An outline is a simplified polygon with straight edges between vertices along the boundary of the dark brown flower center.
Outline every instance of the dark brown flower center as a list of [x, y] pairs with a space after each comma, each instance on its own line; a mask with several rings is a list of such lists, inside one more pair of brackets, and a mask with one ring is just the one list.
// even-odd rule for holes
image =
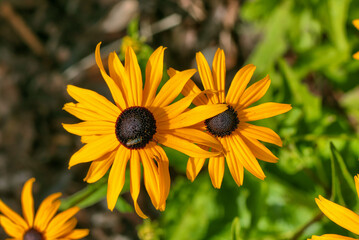
[[213, 135], [217, 137], [222, 137], [230, 135], [233, 131], [237, 129], [239, 122], [238, 116], [236, 111], [235, 111], [233, 107], [229, 106], [227, 106], [227, 110], [213, 117], [206, 120], [205, 119], [205, 124], [208, 131]]
[[43, 233], [41, 233], [36, 230], [32, 228], [30, 229], [24, 234], [23, 239], [24, 240], [44, 240], [44, 238], [42, 234]]
[[126, 148], [133, 149], [138, 149], [143, 148], [152, 140], [154, 135], [156, 132], [156, 121], [150, 111], [143, 107], [131, 107], [124, 110], [119, 116], [116, 123], [115, 131], [117, 138]]

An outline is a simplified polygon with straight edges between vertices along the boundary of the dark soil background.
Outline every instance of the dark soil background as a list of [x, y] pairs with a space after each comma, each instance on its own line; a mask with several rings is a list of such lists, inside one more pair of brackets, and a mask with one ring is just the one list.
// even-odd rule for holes
[[[69, 158], [81, 145], [78, 137], [67, 132], [62, 128], [61, 123], [72, 123], [78, 120], [62, 110], [63, 105], [71, 100], [66, 91], [66, 85], [71, 84], [92, 89], [109, 97], [107, 88], [99, 73], [93, 54], [97, 43], [102, 41], [102, 52], [105, 57], [106, 51], [119, 50], [119, 40], [126, 35], [127, 24], [134, 18], [139, 17], [140, 35], [146, 38], [148, 44], [154, 48], [162, 45], [168, 47], [165, 53], [167, 65], [179, 69], [194, 67], [193, 60], [197, 51], [201, 50], [205, 55], [212, 56], [218, 45], [225, 49], [228, 70], [241, 65], [255, 43], [257, 36], [245, 37], [235, 27], [238, 21], [239, 2], [234, 0], [223, 1], [181, 0], [155, 0], [145, 1], [125, 0], [121, 1], [109, 0], [73, 0], [69, 1], [57, 0], [20, 0], [4, 1], [0, 2], [0, 198], [15, 210], [21, 212], [20, 200], [21, 190], [25, 181], [32, 177], [37, 178], [33, 189], [36, 207], [48, 195], [54, 192], [62, 192], [64, 196], [70, 195], [85, 187], [86, 183], [82, 181], [88, 169], [89, 164], [82, 164], [67, 170]], [[138, 239], [136, 226], [143, 221], [134, 213], [122, 214], [116, 211], [111, 212], [107, 209], [106, 202], [102, 202], [83, 210], [77, 215], [79, 228], [89, 228], [91, 232], [87, 239]], [[0, 228], [0, 239], [5, 239], [5, 233]]]

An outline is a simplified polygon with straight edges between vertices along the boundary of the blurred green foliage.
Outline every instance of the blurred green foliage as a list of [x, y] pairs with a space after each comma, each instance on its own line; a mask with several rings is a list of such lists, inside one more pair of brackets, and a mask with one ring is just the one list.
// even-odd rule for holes
[[[341, 228], [325, 217], [321, 217], [319, 208], [315, 204], [314, 198], [321, 195], [353, 210], [359, 209], [353, 178], [358, 172], [359, 141], [358, 136], [359, 108], [359, 90], [357, 82], [359, 78], [359, 61], [352, 60], [352, 54], [359, 50], [359, 33], [352, 25], [352, 20], [359, 17], [359, 5], [356, 1], [344, 0], [305, 0], [301, 1], [281, 0], [254, 0], [244, 2], [239, 11], [240, 24], [236, 27], [240, 35], [242, 26], [250, 26], [251, 31], [244, 33], [250, 36], [259, 36], [259, 40], [246, 62], [258, 66], [251, 83], [269, 74], [273, 83], [261, 102], [279, 102], [292, 104], [293, 108], [290, 112], [276, 117], [255, 122], [255, 124], [272, 128], [283, 138], [283, 148], [267, 145], [279, 158], [278, 164], [260, 163], [268, 177], [262, 182], [245, 171], [244, 186], [237, 188], [227, 168], [223, 179], [222, 189], [213, 189], [206, 167], [193, 183], [186, 179], [185, 172], [187, 156], [165, 147], [170, 160], [171, 171], [176, 173], [168, 200], [166, 209], [157, 220], [146, 220], [139, 228], [139, 238], [144, 239], [189, 239], [193, 240], [208, 239], [248, 239], [274, 240], [285, 239], [305, 239], [314, 234], [334, 233], [352, 237], [349, 232]], [[141, 69], [144, 70], [148, 58], [152, 51], [138, 36], [136, 22], [129, 26], [129, 44], [136, 47]], [[87, 207], [96, 201], [82, 203], [83, 196], [92, 192], [105, 195], [101, 187], [97, 188], [90, 185], [87, 190], [67, 200], [67, 205], [80, 204]], [[121, 198], [117, 208], [121, 211], [128, 209]], [[122, 49], [120, 56], [124, 54]]]

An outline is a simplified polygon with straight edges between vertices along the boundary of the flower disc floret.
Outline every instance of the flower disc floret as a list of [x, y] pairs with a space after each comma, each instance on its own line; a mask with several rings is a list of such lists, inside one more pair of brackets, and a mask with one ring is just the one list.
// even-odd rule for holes
[[115, 131], [117, 139], [127, 148], [132, 149], [139, 149], [143, 148], [152, 140], [154, 135], [156, 132], [156, 121], [153, 115], [150, 111], [143, 107], [138, 107], [136, 106], [125, 109], [119, 116], [116, 122]]
[[24, 235], [23, 239], [26, 240], [44, 240], [44, 238], [42, 234], [35, 229], [33, 228], [32, 228], [28, 230]]
[[228, 109], [214, 117], [205, 120], [205, 124], [208, 131], [213, 135], [217, 137], [222, 137], [230, 135], [233, 131], [237, 129], [239, 122], [238, 116], [236, 111], [235, 111], [233, 107], [229, 106], [227, 106]]

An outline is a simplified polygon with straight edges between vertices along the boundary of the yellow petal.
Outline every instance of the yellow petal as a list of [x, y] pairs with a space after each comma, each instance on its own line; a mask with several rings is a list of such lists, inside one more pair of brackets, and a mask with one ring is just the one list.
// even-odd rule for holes
[[65, 221], [60, 224], [60, 222], [57, 226], [49, 225], [49, 226], [45, 233], [45, 238], [48, 239], [61, 239], [63, 236], [66, 240], [65, 236], [72, 232], [72, 230], [76, 227], [77, 221], [77, 219], [76, 218], [72, 218], [70, 219]]
[[244, 167], [245, 168], [255, 176], [260, 179], [264, 181], [265, 175], [257, 160], [254, 156], [250, 149], [248, 147], [243, 141], [240, 137], [240, 136], [236, 134], [232, 134], [231, 137], [233, 139], [231, 143], [232, 147], [232, 149], [231, 150], [236, 157]]
[[359, 60], [359, 51], [355, 53], [354, 52], [353, 57], [354, 59]]
[[359, 217], [357, 214], [350, 210], [337, 204], [330, 201], [321, 196], [320, 195], [318, 200], [317, 197], [315, 200], [318, 206], [325, 215], [334, 222], [340, 226], [358, 235], [359, 233]]
[[223, 178], [224, 172], [224, 157], [222, 156], [218, 156], [220, 157], [212, 157], [209, 159], [209, 163], [208, 168], [209, 173], [212, 183], [212, 184], [215, 188], [220, 189]]
[[116, 83], [115, 80], [110, 77], [109, 77], [104, 68], [103, 65], [100, 52], [100, 48], [101, 42], [97, 44], [95, 52], [95, 56], [96, 62], [100, 70], [101, 74], [109, 88], [111, 92], [113, 98], [117, 106], [122, 110], [124, 110], [126, 107], [126, 102], [124, 101], [124, 97], [119, 87]]
[[325, 234], [321, 236], [312, 236], [312, 238], [308, 240], [352, 240], [356, 240], [356, 239], [348, 237], [346, 237], [334, 234]]
[[0, 200], [0, 212], [3, 214], [13, 222], [20, 226], [24, 229], [27, 229], [29, 227], [28, 225], [22, 217], [21, 217], [15, 212], [11, 209], [4, 203]]
[[106, 154], [102, 157], [97, 160], [92, 162], [87, 174], [83, 181], [85, 181], [89, 183], [93, 183], [98, 181], [100, 179], [105, 175], [112, 164], [115, 158], [116, 152], [118, 151], [113, 151], [111, 152]]
[[356, 189], [356, 190], [359, 198], [359, 174], [354, 177]]
[[126, 48], [125, 65], [125, 69], [129, 78], [131, 86], [131, 90], [130, 88], [129, 91], [132, 91], [132, 95], [134, 96], [134, 104], [137, 106], [141, 106], [142, 102], [142, 76], [141, 72], [136, 55], [131, 47], [130, 46]]
[[191, 157], [188, 159], [186, 171], [186, 175], [189, 180], [193, 182], [199, 173], [203, 166], [206, 159], [207, 158], [195, 158]]
[[353, 25], [359, 30], [359, 19], [356, 19], [352, 21]]
[[32, 186], [35, 180], [35, 178], [32, 178], [28, 180], [24, 185], [21, 196], [22, 208], [24, 218], [27, 223], [29, 227], [32, 227], [33, 226], [34, 216], [34, 202], [32, 192]]
[[96, 112], [84, 107], [84, 105], [82, 104], [77, 103], [77, 104], [71, 102], [64, 105], [63, 110], [64, 110], [78, 118], [85, 121], [104, 121], [115, 122], [114, 118], [108, 119], [107, 118], [101, 115]]
[[236, 74], [232, 82], [227, 94], [226, 98], [226, 102], [234, 106], [238, 104], [239, 100], [240, 99], [252, 76], [256, 68], [253, 64], [248, 64], [239, 70]]
[[96, 141], [100, 139], [100, 137], [101, 139], [103, 135], [93, 135], [89, 136], [81, 136], [81, 142], [84, 143], [88, 143]]
[[139, 206], [137, 202], [140, 190], [140, 186], [141, 172], [140, 161], [138, 153], [136, 150], [131, 150], [130, 171], [130, 192], [134, 203], [134, 207], [136, 212], [140, 217], [145, 218], [143, 219], [148, 218], [142, 211]]
[[266, 77], [259, 81], [253, 84], [245, 90], [243, 94], [240, 98], [239, 101], [236, 106], [235, 110], [238, 111], [242, 109], [246, 108], [260, 99], [264, 96], [268, 89], [270, 85], [271, 81], [268, 74], [267, 76], [266, 76]]
[[42, 202], [37, 212], [35, 217], [34, 226], [40, 231], [45, 231], [50, 221], [56, 213], [61, 203], [58, 199], [62, 194], [60, 193], [54, 193], [49, 196], [44, 200]]
[[150, 106], [155, 98], [156, 93], [159, 85], [162, 79], [163, 71], [163, 64], [164, 52], [165, 48], [161, 47], [157, 48], [152, 54], [149, 59], [146, 66], [146, 79], [145, 86], [143, 92], [143, 106]]
[[74, 230], [70, 233], [65, 236], [68, 239], [81, 239], [85, 237], [89, 234], [89, 230], [87, 229], [76, 229]]
[[260, 105], [242, 110], [238, 113], [238, 117], [240, 121], [245, 121], [245, 122], [249, 121], [253, 121], [267, 118], [271, 117], [287, 112], [292, 109], [292, 108], [290, 104], [286, 104], [276, 103], [269, 102], [269, 103], [260, 104]]
[[2, 226], [4, 230], [9, 236], [20, 239], [22, 236], [25, 230], [22, 226], [17, 224], [17, 223], [12, 221], [8, 218], [2, 215], [0, 215], [0, 225]]
[[194, 100], [195, 99], [200, 97], [207, 93], [208, 94], [214, 93], [210, 90], [206, 90], [206, 91], [195, 93], [197, 94], [192, 94], [187, 96], [174, 103], [163, 108], [160, 109], [162, 110], [157, 110], [158, 108], [156, 110], [160, 113], [154, 118], [158, 121], [168, 121], [168, 120], [176, 117], [187, 109]]
[[159, 121], [158, 128], [161, 129], [173, 129], [187, 127], [201, 122], [207, 119], [215, 116], [223, 112], [228, 109], [226, 104], [212, 104], [210, 105], [204, 105], [198, 106], [188, 111], [181, 114], [174, 118], [169, 120], [170, 121]]
[[169, 163], [168, 158], [165, 152], [161, 147], [156, 144], [153, 149], [155, 157], [156, 155], [157, 157], [158, 169], [160, 180], [160, 190], [161, 194], [160, 203], [160, 210], [163, 211], [165, 210], [166, 202], [170, 189], [170, 182], [171, 184], [169, 169]]
[[73, 134], [81, 136], [92, 135], [100, 135], [111, 134], [115, 132], [115, 124], [111, 122], [101, 121], [85, 121], [87, 122], [83, 122], [75, 124], [62, 124], [65, 129], [69, 132]]
[[88, 143], [75, 153], [72, 156], [69, 163], [69, 168], [80, 163], [83, 163], [92, 161], [97, 159], [101, 157], [107, 153], [112, 151], [117, 147], [120, 145], [120, 144], [117, 139], [115, 134], [111, 134], [107, 135], [104, 135], [96, 141]]
[[120, 89], [122, 84], [122, 90], [123, 94], [126, 95], [127, 107], [135, 106], [135, 97], [132, 93], [132, 88], [130, 80], [124, 67], [119, 59], [117, 54], [112, 54], [113, 60], [113, 67], [115, 72], [118, 77], [119, 75], [121, 86], [120, 84]]
[[[211, 70], [210, 69], [207, 61], [204, 56], [201, 52], [197, 52], [196, 55], [196, 60], [198, 68], [198, 71], [204, 87], [204, 89], [209, 90], [214, 90], [218, 91], [216, 84], [214, 82]], [[217, 95], [212, 95], [208, 97], [211, 103], [220, 103]]]
[[261, 143], [257, 140], [249, 137], [248, 138], [245, 136], [238, 133], [244, 142], [248, 147], [256, 158], [264, 161], [274, 163], [278, 162], [278, 158], [267, 148]]
[[153, 107], [163, 107], [169, 105], [180, 93], [184, 86], [191, 77], [196, 71], [195, 69], [189, 69], [191, 70], [186, 70], [181, 72], [177, 74], [173, 77], [168, 80], [163, 86], [160, 91], [155, 98], [152, 104]]
[[[66, 226], [68, 228], [70, 227], [65, 224], [68, 222], [72, 221], [77, 219], [73, 218], [72, 217], [81, 209], [78, 207], [73, 207], [69, 209], [68, 209], [65, 211], [60, 213], [53, 218], [48, 225], [46, 232], [48, 237], [57, 235], [60, 231], [64, 231], [66, 230], [62, 227]], [[68, 220], [71, 218], [73, 219], [69, 220], [71, 221]], [[73, 226], [72, 230], [74, 228]]]
[[[118, 73], [115, 69], [115, 59], [117, 55], [117, 53], [115, 52], [111, 52], [108, 57], [108, 65], [110, 76], [114, 81], [118, 87], [121, 93], [122, 98], [123, 102], [121, 102], [121, 105], [122, 107], [120, 107], [122, 110], [126, 108], [129, 106], [128, 99], [128, 95], [126, 91], [125, 85], [122, 80], [124, 77], [117, 74]], [[126, 107], [123, 108], [123, 107], [124, 106]]]
[[141, 149], [137, 152], [139, 152], [141, 161], [143, 166], [144, 176], [144, 181], [145, 187], [150, 197], [152, 203], [155, 208], [158, 209], [160, 205], [160, 200], [159, 177], [157, 167], [153, 161], [153, 156], [152, 152], [148, 149]]
[[192, 157], [207, 158], [209, 157], [216, 156], [220, 153], [218, 152], [209, 152], [204, 150], [196, 145], [192, 143], [187, 140], [180, 138], [170, 134], [158, 134], [157, 136], [158, 142], [164, 145], [174, 149]]
[[258, 139], [258, 140], [274, 144], [280, 146], [282, 146], [282, 142], [280, 138], [274, 131], [270, 129], [265, 127], [257, 126], [247, 123], [243, 122], [240, 122], [236, 131], [240, 132], [243, 135], [249, 138]]
[[200, 130], [189, 128], [178, 128], [180, 129], [175, 129], [167, 131], [166, 132], [175, 136], [179, 137], [183, 139], [186, 139], [192, 143], [200, 144], [202, 146], [206, 146], [210, 148], [215, 149], [219, 151], [223, 151], [223, 148], [220, 142], [214, 137], [209, 134], [204, 132]]
[[104, 97], [101, 95], [95, 92], [90, 90], [77, 87], [72, 85], [68, 85], [67, 90], [70, 96], [72, 97], [80, 103], [82, 103], [86, 108], [91, 109], [96, 112], [100, 115], [109, 120], [115, 122], [121, 113], [120, 109], [114, 105]]
[[234, 180], [238, 186], [239, 186], [243, 185], [244, 171], [243, 166], [236, 155], [235, 156], [235, 151], [233, 150], [235, 147], [232, 139], [230, 138], [226, 138], [226, 137], [221, 139], [221, 141], [225, 148], [227, 152], [226, 153], [226, 161], [231, 174]]
[[218, 91], [219, 101], [221, 103], [225, 102], [225, 83], [226, 75], [225, 56], [224, 51], [220, 49], [218, 49], [214, 57], [212, 67], [213, 76], [214, 82]]
[[119, 195], [124, 185], [125, 181], [126, 166], [130, 156], [130, 150], [126, 149], [123, 145], [120, 145], [119, 149], [118, 149], [112, 166], [110, 172], [108, 180], [107, 199], [107, 203], [108, 207], [112, 212], [115, 206]]

